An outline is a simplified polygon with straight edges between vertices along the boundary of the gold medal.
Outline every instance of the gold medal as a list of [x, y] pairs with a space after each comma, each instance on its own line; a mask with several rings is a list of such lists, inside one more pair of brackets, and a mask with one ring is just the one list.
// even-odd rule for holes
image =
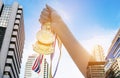
[[46, 55], [50, 54], [54, 52], [54, 49], [53, 44], [49, 44], [47, 45], [43, 44], [38, 41], [33, 45], [33, 50], [38, 53], [41, 54], [45, 54]]
[[55, 48], [53, 45], [53, 44], [55, 40], [55, 36], [51, 31], [50, 23], [48, 23], [50, 22], [46, 23], [43, 25], [42, 26], [40, 31], [38, 31], [36, 35], [37, 41], [33, 46], [33, 50], [38, 53], [41, 54], [45, 54], [46, 55], [50, 54], [54, 52], [54, 48]]
[[39, 42], [46, 44], [50, 44], [54, 42], [55, 38], [55, 37], [52, 32], [51, 32], [47, 30], [40, 30], [39, 32], [38, 30], [36, 37]]

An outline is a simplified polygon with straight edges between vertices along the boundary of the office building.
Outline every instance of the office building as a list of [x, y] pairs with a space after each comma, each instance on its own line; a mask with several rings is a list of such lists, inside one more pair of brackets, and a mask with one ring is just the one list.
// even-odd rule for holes
[[23, 10], [22, 6], [21, 6], [16, 2], [14, 2], [14, 3], [10, 5], [5, 5], [7, 4], [2, 3], [2, 1], [0, 1], [0, 78], [19, 78], [20, 71], [21, 65], [21, 60], [23, 51], [24, 43], [25, 36], [24, 35], [24, 23], [23, 14]]
[[24, 78], [32, 78], [32, 66], [34, 62], [36, 57], [38, 56], [34, 54], [35, 55], [28, 56], [28, 57], [25, 68], [25, 73], [24, 76], [25, 74]]
[[108, 51], [108, 55], [106, 56], [106, 60], [110, 59], [114, 59], [120, 57], [120, 29], [119, 29], [115, 37], [112, 42], [110, 47]]
[[96, 45], [93, 50], [93, 55], [96, 61], [105, 61], [104, 52], [103, 48], [101, 47], [103, 46], [97, 45]]
[[42, 60], [42, 64], [40, 66], [40, 73], [38, 73], [32, 70], [33, 65], [35, 61], [38, 56], [37, 54], [33, 54], [29, 56], [28, 55], [27, 63], [26, 61], [25, 71], [24, 78], [43, 78], [45, 74], [45, 78], [46, 78], [47, 71], [46, 73], [47, 69], [46, 67], [47, 65], [47, 61], [46, 60]]
[[105, 61], [96, 61], [94, 57], [92, 55], [90, 59], [91, 60], [89, 60], [87, 68], [87, 73], [86, 71], [87, 75], [87, 78], [105, 78], [105, 74], [104, 67]]
[[87, 70], [86, 74], [87, 72], [87, 78], [105, 78], [104, 63], [105, 65], [104, 56], [103, 49], [100, 45], [96, 45], [93, 50], [93, 54], [92, 54], [88, 63]]
[[114, 59], [110, 67], [106, 72], [106, 77], [104, 78], [120, 78], [120, 58], [116, 58], [118, 59]]
[[104, 66], [105, 73], [109, 70], [114, 60], [112, 59], [108, 59], [110, 60], [106, 60], [106, 62]]
[[87, 72], [87, 78], [105, 78], [104, 67], [105, 62], [97, 62], [93, 61], [95, 62], [90, 62], [88, 63]]
[[39, 78], [39, 77], [38, 73], [34, 72], [32, 69], [33, 63], [34, 63], [37, 56], [37, 54], [32, 54], [30, 57], [29, 55], [26, 63], [25, 70], [24, 78]]
[[110, 47], [108, 51], [108, 55], [106, 57], [107, 63], [106, 61], [105, 68], [106, 78], [120, 78], [120, 28], [115, 36], [115, 38], [114, 38]]

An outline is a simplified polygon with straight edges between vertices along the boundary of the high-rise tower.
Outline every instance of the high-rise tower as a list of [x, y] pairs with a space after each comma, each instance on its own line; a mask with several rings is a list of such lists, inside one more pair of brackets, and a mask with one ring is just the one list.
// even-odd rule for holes
[[96, 45], [93, 50], [93, 55], [96, 61], [105, 61], [104, 52], [103, 48], [101, 47], [103, 46], [97, 45]]
[[44, 60], [44, 74], [43, 78], [49, 78], [49, 65], [47, 61], [46, 60], [45, 58]]
[[34, 72], [32, 69], [33, 64], [37, 56], [37, 54], [33, 54], [29, 56], [26, 63], [25, 69], [25, 73], [24, 78], [39, 78], [39, 77], [38, 73]]
[[108, 56], [107, 54], [106, 58], [107, 61], [105, 65], [105, 69], [106, 77], [104, 78], [120, 78], [120, 29], [119, 29], [112, 42], [110, 47], [108, 51]]
[[16, 2], [15, 2], [11, 5], [7, 5], [3, 4], [0, 0], [0, 78], [19, 78], [20, 71], [21, 65], [21, 60], [23, 51], [24, 43], [25, 36], [24, 35], [24, 25], [23, 14], [23, 10], [22, 6], [21, 6]]
[[100, 45], [96, 45], [93, 50], [93, 56], [92, 54], [89, 62], [88, 61], [87, 74], [87, 78], [105, 78], [104, 63], [105, 65], [104, 56], [103, 49]]

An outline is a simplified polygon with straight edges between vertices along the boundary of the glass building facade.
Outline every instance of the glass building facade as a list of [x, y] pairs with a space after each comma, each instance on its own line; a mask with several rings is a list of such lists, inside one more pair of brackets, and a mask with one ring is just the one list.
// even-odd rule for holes
[[11, 6], [4, 6], [4, 7], [3, 9], [3, 5], [1, 5], [1, 9], [0, 18], [0, 34], [1, 32], [0, 37], [0, 50], [2, 45], [2, 44], [5, 32], [6, 28], [8, 24], [9, 19], [11, 11]]
[[23, 14], [23, 10], [22, 6], [21, 6], [16, 2], [15, 2], [11, 5], [7, 5], [3, 3], [0, 0], [0, 78], [19, 78], [20, 71], [21, 65], [21, 60], [23, 51], [24, 43], [25, 36], [24, 35], [24, 25]]
[[106, 78], [120, 78], [120, 29], [119, 29], [114, 39], [113, 40], [108, 52], [109, 52], [107, 56], [106, 57], [107, 62], [106, 62], [105, 66]]
[[2, 44], [5, 32], [6, 28], [4, 27], [0, 27], [0, 50], [2, 45]]
[[120, 58], [116, 58], [118, 59], [115, 59], [112, 63], [110, 67], [106, 72], [106, 77], [104, 78], [120, 78]]

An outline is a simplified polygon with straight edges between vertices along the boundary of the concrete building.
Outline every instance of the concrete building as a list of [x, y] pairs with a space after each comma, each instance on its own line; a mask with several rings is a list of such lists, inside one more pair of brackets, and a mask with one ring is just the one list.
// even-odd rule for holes
[[[120, 28], [115, 36], [115, 38], [113, 40], [108, 52], [108, 55], [106, 57], [107, 62], [106, 62], [105, 66], [106, 78], [120, 78], [120, 68], [119, 70], [120, 67], [120, 63], [119, 65], [120, 61]], [[111, 60], [111, 61], [110, 62], [110, 60]]]
[[20, 71], [21, 65], [21, 60], [23, 51], [24, 43], [25, 36], [24, 35], [24, 23], [23, 14], [23, 10], [22, 6], [21, 6], [16, 2], [15, 2], [11, 5], [7, 5], [3, 4], [0, 0], [0, 78], [19, 78]]

